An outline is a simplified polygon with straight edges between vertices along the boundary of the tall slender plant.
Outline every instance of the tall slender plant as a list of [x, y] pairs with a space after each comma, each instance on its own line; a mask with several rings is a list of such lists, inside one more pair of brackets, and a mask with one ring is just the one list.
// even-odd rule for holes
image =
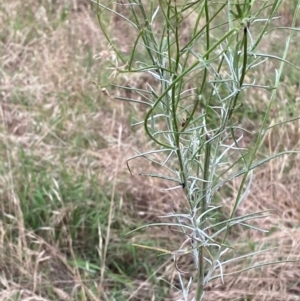
[[[130, 18], [99, 1], [93, 0], [97, 5], [100, 25], [117, 59], [110, 62], [119, 73], [130, 73], [143, 72], [149, 74], [156, 83], [144, 89], [128, 86], [116, 86], [119, 88], [136, 92], [140, 99], [116, 97], [124, 101], [141, 103], [149, 107], [142, 122], [147, 136], [153, 141], [154, 149], [144, 153], [139, 153], [127, 161], [130, 170], [130, 160], [140, 157], [153, 161], [151, 155], [159, 154], [162, 161], [155, 161], [167, 172], [159, 174], [143, 173], [148, 176], [169, 180], [173, 187], [184, 191], [189, 205], [185, 213], [169, 213], [168, 218], [175, 218], [175, 222], [165, 221], [162, 225], [171, 225], [181, 230], [189, 247], [188, 251], [179, 249], [175, 252], [164, 250], [174, 256], [188, 252], [194, 254], [194, 262], [197, 272], [186, 285], [179, 269], [178, 274], [182, 288], [183, 299], [188, 301], [190, 285], [196, 283], [195, 301], [203, 300], [206, 284], [217, 278], [223, 279], [225, 265], [242, 257], [237, 257], [225, 260], [223, 255], [232, 248], [226, 243], [230, 229], [236, 224], [264, 232], [248, 223], [254, 219], [264, 217], [268, 212], [253, 212], [240, 217], [235, 213], [250, 190], [254, 169], [283, 153], [275, 154], [269, 157], [258, 160], [257, 152], [268, 127], [267, 122], [270, 110], [275, 98], [290, 42], [292, 31], [286, 41], [286, 45], [282, 58], [259, 52], [259, 44], [268, 38], [268, 30], [277, 14], [281, 1], [263, 1], [245, 0], [211, 1], [207, 0], [189, 1], [155, 0], [143, 1], [139, 0], [119, 1], [119, 5], [131, 10]], [[241, 141], [246, 130], [239, 125], [236, 115], [241, 105], [247, 105], [246, 95], [249, 89], [262, 89], [273, 90], [261, 127], [252, 146], [248, 148], [241, 148]], [[109, 13], [115, 14], [126, 21], [137, 34], [129, 57], [125, 57], [114, 43], [106, 29], [105, 16]], [[230, 214], [226, 220], [214, 222], [214, 216], [220, 209], [215, 197], [221, 187], [239, 176], [240, 184]], [[257, 78], [250, 83], [246, 75], [256, 68], [260, 68], [268, 59], [277, 59], [280, 63], [273, 85], [266, 85]], [[182, 38], [184, 28], [189, 17], [194, 20], [187, 39]], [[136, 60], [142, 48], [144, 60]], [[116, 64], [121, 61], [125, 67], [121, 68]], [[246, 256], [255, 256], [255, 252]], [[294, 27], [297, 10], [293, 22]]]

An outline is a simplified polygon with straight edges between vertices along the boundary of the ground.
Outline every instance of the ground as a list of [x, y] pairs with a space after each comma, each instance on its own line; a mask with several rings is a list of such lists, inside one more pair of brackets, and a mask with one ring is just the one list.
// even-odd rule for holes
[[[0, 300], [179, 300], [178, 281], [172, 258], [161, 256], [155, 250], [137, 248], [133, 243], [175, 251], [183, 241], [181, 235], [170, 228], [160, 227], [129, 232], [147, 223], [161, 221], [158, 216], [184, 208], [186, 204], [182, 191], [163, 192], [169, 183], [137, 175], [140, 171], [155, 170], [155, 166], [142, 159], [130, 161], [133, 176], [128, 171], [126, 160], [135, 154], [134, 147], [146, 152], [150, 143], [143, 133], [143, 127], [131, 127], [133, 117], [143, 118], [145, 107], [114, 100], [115, 95], [123, 95], [121, 90], [111, 88], [110, 84], [114, 79], [104, 60], [114, 55], [99, 26], [95, 6], [86, 0], [28, 1], [13, 0], [0, 2], [0, 136], [0, 192]], [[299, 153], [279, 157], [256, 169], [251, 190], [237, 213], [242, 214], [271, 209], [269, 217], [255, 221], [255, 226], [270, 231], [263, 233], [240, 227], [234, 227], [229, 239], [238, 255], [267, 248], [271, 249], [252, 259], [242, 259], [226, 266], [225, 284], [218, 280], [210, 283], [205, 300], [300, 300], [300, 274], [299, 251], [300, 245]], [[286, 65], [275, 103], [270, 115], [269, 125], [295, 119], [291, 122], [271, 128], [266, 134], [258, 155], [263, 156], [286, 150], [299, 150], [299, 115], [300, 109], [299, 70]], [[255, 134], [270, 94], [260, 91], [249, 95], [240, 117], [242, 125]], [[132, 40], [131, 31], [118, 18], [107, 15], [106, 25], [123, 54], [129, 54]], [[221, 218], [229, 213], [240, 179], [234, 179], [220, 192]], [[287, 32], [279, 29], [264, 46], [275, 54], [283, 49], [282, 40]], [[294, 8], [290, 1], [285, 1], [280, 10], [282, 26], [290, 26]], [[139, 75], [130, 75], [115, 80], [144, 87], [150, 79]], [[260, 262], [271, 262], [280, 260], [292, 261], [249, 270], [239, 274], [229, 274]], [[298, 37], [296, 32], [288, 57], [293, 64], [299, 64]], [[276, 62], [267, 64], [261, 75], [263, 82], [269, 76], [273, 79]], [[179, 268], [188, 272], [186, 279], [193, 273], [192, 258], [185, 257]], [[251, 137], [244, 143], [251, 143]], [[114, 5], [117, 10], [123, 7]]]

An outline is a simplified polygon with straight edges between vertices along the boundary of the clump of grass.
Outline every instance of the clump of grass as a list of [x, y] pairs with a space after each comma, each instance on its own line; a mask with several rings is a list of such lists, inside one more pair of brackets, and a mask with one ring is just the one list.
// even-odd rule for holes
[[[81, 1], [64, 2], [30, 1], [0, 3], [0, 61], [1, 69], [0, 92], [0, 121], [1, 133], [0, 152], [3, 159], [0, 164], [0, 275], [0, 300], [24, 300], [28, 299], [61, 300], [83, 300], [91, 290], [96, 295], [102, 261], [100, 257], [100, 239], [109, 241], [105, 263], [110, 269], [104, 285], [118, 292], [120, 297], [124, 283], [132, 282], [140, 274], [152, 273], [148, 267], [136, 269], [136, 275], [132, 271], [143, 258], [136, 259], [131, 245], [127, 246], [126, 233], [133, 228], [124, 223], [131, 219], [121, 203], [122, 190], [111, 196], [111, 180], [116, 177], [115, 164], [121, 156], [116, 150], [117, 130], [122, 122], [124, 133], [127, 123], [120, 118], [122, 107], [113, 107], [97, 89], [93, 82], [106, 81], [109, 75], [108, 71], [99, 74], [99, 61], [93, 57], [105, 50], [94, 12]], [[114, 201], [114, 222], [110, 224], [110, 237], [106, 236], [111, 199]], [[127, 270], [131, 271], [128, 276], [112, 281]], [[77, 2], [77, 8], [72, 7]]]
[[[119, 89], [124, 89], [128, 96], [114, 97], [123, 101], [137, 103], [147, 108], [143, 120], [135, 120], [134, 125], [143, 125], [145, 133], [151, 141], [151, 149], [146, 152], [137, 151], [137, 155], [128, 160], [128, 168], [131, 173], [131, 160], [143, 157], [156, 165], [159, 173], [145, 172], [139, 174], [170, 182], [167, 190], [182, 190], [185, 196], [187, 206], [183, 212], [173, 212], [161, 217], [164, 222], [154, 223], [146, 226], [168, 226], [181, 233], [184, 241], [176, 250], [151, 247], [151, 249], [173, 257], [179, 283], [177, 287], [181, 292], [181, 300], [203, 300], [209, 283], [216, 279], [225, 281], [227, 264], [261, 255], [269, 250], [254, 250], [249, 254], [238, 255], [232, 250], [236, 247], [228, 241], [229, 233], [237, 227], [246, 228], [264, 233], [268, 230], [254, 226], [255, 220], [268, 217], [268, 210], [238, 214], [238, 210], [251, 189], [254, 171], [264, 164], [290, 152], [284, 151], [261, 157], [259, 151], [263, 139], [270, 127], [268, 123], [272, 106], [274, 102], [289, 48], [293, 31], [286, 38], [283, 54], [278, 56], [262, 51], [261, 46], [274, 30], [273, 24], [282, 1], [232, 1], [213, 3], [206, 0], [190, 2], [152, 1], [146, 5], [141, 1], [130, 1], [109, 7], [97, 0], [99, 24], [116, 56], [109, 62], [114, 69], [114, 74], [146, 73], [152, 80], [147, 82], [145, 88], [123, 85], [114, 86]], [[249, 145], [242, 144], [244, 136], [252, 134], [239, 124], [239, 107], [246, 107], [248, 95], [259, 90], [265, 90], [270, 96], [265, 112], [261, 113], [261, 123]], [[136, 33], [136, 38], [132, 43], [132, 49], [127, 55], [120, 51], [116, 42], [110, 37], [104, 17], [107, 13], [111, 13], [127, 22]], [[218, 216], [222, 206], [218, 196], [222, 187], [236, 180], [240, 181], [236, 193], [231, 195], [232, 199], [228, 214], [220, 220]], [[278, 68], [269, 78], [269, 82], [264, 82], [255, 74], [256, 70], [263, 70], [265, 63], [273, 59], [279, 62]], [[179, 258], [188, 254], [193, 254], [194, 267], [187, 278], [178, 265]], [[193, 17], [194, 22], [187, 39], [182, 38], [186, 20]], [[266, 266], [275, 263], [271, 261], [248, 266], [245, 270]], [[298, 2], [292, 23], [294, 27], [300, 2]], [[236, 270], [227, 275], [238, 274], [242, 270]], [[144, 249], [148, 247], [136, 244]]]

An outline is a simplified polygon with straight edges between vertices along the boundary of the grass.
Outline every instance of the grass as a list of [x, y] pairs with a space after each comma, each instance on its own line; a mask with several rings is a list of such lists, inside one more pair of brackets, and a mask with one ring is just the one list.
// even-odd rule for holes
[[[178, 212], [187, 206], [183, 194], [177, 191], [161, 192], [168, 184], [157, 179], [137, 176], [139, 171], [157, 170], [157, 165], [141, 160], [129, 162], [134, 176], [130, 176], [125, 161], [134, 154], [133, 147], [146, 152], [151, 144], [143, 135], [143, 128], [131, 127], [132, 117], [144, 117], [145, 107], [140, 104], [129, 105], [113, 100], [113, 96], [125, 97], [120, 89], [110, 90], [111, 71], [104, 68], [104, 58], [112, 54], [99, 28], [95, 8], [87, 1], [28, 1], [19, 1], [0, 3], [0, 139], [0, 199], [0, 300], [161, 300], [178, 300], [177, 290], [180, 286], [175, 276], [174, 264], [159, 252], [133, 247], [133, 243], [175, 251], [182, 242], [182, 236], [170, 228], [148, 228], [126, 235], [130, 231], [147, 223], [162, 221], [157, 217], [173, 210]], [[240, 208], [238, 215], [265, 209], [274, 209], [273, 215], [255, 222], [258, 227], [273, 230], [266, 236], [238, 227], [232, 229], [228, 241], [237, 245], [236, 255], [279, 245], [279, 249], [261, 255], [260, 260], [298, 259], [300, 207], [298, 199], [299, 183], [299, 154], [278, 158], [257, 170], [250, 193]], [[285, 263], [226, 277], [224, 286], [220, 281], [211, 282], [206, 296], [208, 300], [299, 300], [300, 282], [299, 263]], [[273, 124], [297, 117], [299, 97], [298, 71], [285, 65], [284, 75], [269, 122]], [[259, 156], [263, 157], [278, 151], [299, 150], [299, 120], [270, 129], [263, 141]], [[247, 141], [251, 142], [259, 127], [270, 94], [262, 91], [247, 95], [247, 104], [238, 108], [238, 121], [250, 131]], [[106, 21], [116, 40], [120, 42], [120, 50], [129, 58], [134, 34], [124, 27], [119, 19], [108, 16]], [[217, 198], [222, 210], [217, 218], [221, 220], [228, 215], [239, 186], [239, 180], [235, 179], [222, 188]], [[135, 74], [118, 78], [119, 84], [136, 84], [142, 89], [152, 80], [147, 77]], [[264, 46], [275, 54], [281, 52], [284, 46], [281, 42], [287, 32], [276, 31], [273, 42]], [[187, 273], [185, 277], [186, 282], [193, 271], [192, 258], [178, 258], [178, 267]], [[290, 25], [292, 12], [295, 8], [288, 0], [281, 8], [284, 24]], [[297, 32], [288, 57], [295, 65], [298, 61]], [[241, 260], [233, 266], [227, 265], [226, 272], [242, 269], [252, 263]], [[261, 74], [262, 81], [272, 73], [277, 63], [270, 63]], [[111, 97], [100, 91], [98, 85], [108, 87]], [[139, 53], [137, 59], [143, 58], [143, 53]], [[125, 10], [124, 6], [116, 6], [120, 10]], [[134, 97], [127, 91], [126, 97]]]

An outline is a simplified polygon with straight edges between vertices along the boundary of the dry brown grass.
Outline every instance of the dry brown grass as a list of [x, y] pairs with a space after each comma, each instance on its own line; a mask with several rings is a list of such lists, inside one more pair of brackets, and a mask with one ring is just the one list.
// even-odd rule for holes
[[[138, 147], [140, 152], [148, 150], [149, 145], [143, 134], [143, 128], [131, 130], [128, 115], [133, 114], [143, 116], [144, 108], [115, 101], [101, 92], [93, 82], [101, 84], [109, 82], [109, 73], [103, 68], [103, 58], [111, 54], [88, 1], [71, 0], [53, 2], [28, 0], [30, 1], [10, 1], [0, 4], [0, 114], [1, 118], [0, 151], [2, 158], [0, 180], [1, 197], [0, 222], [0, 301], [17, 300], [113, 300], [111, 296], [115, 289], [115, 280], [104, 277], [103, 287], [99, 286], [99, 274], [90, 275], [71, 264], [70, 260], [75, 258], [80, 239], [84, 240], [84, 225], [79, 232], [78, 241], [72, 239], [68, 225], [71, 213], [79, 205], [65, 200], [60, 196], [63, 205], [52, 213], [48, 224], [43, 224], [44, 230], [35, 232], [26, 226], [22, 193], [23, 186], [45, 167], [53, 179], [52, 186], [47, 191], [50, 204], [52, 196], [61, 194], [58, 186], [59, 168], [63, 159], [66, 169], [76, 178], [84, 174], [87, 178], [81, 184], [88, 189], [95, 189], [89, 183], [89, 179], [97, 179], [98, 187], [109, 196], [115, 180], [117, 197], [111, 211], [112, 223], [120, 223], [108, 230], [105, 224], [98, 223], [99, 233], [106, 238], [98, 243], [99, 253], [103, 256], [105, 240], [116, 246], [113, 252], [125, 246], [119, 235], [121, 227], [132, 229], [138, 224], [157, 221], [159, 215], [185, 207], [186, 201], [180, 190], [161, 192], [168, 185], [155, 179], [136, 176], [141, 171], [157, 170], [156, 166], [143, 160], [133, 161], [131, 166], [134, 176], [130, 177], [125, 161], [134, 153], [131, 147]], [[299, 155], [277, 159], [257, 171], [251, 192], [239, 210], [239, 214], [268, 209], [272, 209], [272, 215], [255, 223], [258, 227], [272, 230], [267, 236], [240, 227], [233, 230], [230, 239], [237, 253], [278, 246], [277, 250], [268, 252], [249, 262], [241, 261], [225, 268], [225, 273], [239, 270], [258, 261], [299, 260], [300, 245]], [[206, 300], [300, 300], [300, 262], [277, 264], [226, 277], [224, 285], [218, 280], [210, 284]], [[263, 147], [265, 153], [286, 149], [299, 149], [299, 121], [272, 129], [266, 137]], [[128, 243], [145, 243], [149, 240], [157, 246], [174, 251], [182, 242], [182, 236], [171, 229], [151, 228], [141, 234], [137, 232], [128, 237]], [[125, 287], [124, 300], [159, 300], [159, 288], [143, 270]], [[107, 22], [125, 54], [130, 50], [132, 38], [130, 30], [120, 26], [120, 19], [108, 18]], [[155, 265], [156, 277], [163, 277], [176, 286], [176, 271], [172, 261], [157, 265], [157, 257], [149, 252], [146, 267]], [[284, 108], [289, 101], [286, 91], [283, 87], [272, 118], [274, 123], [287, 119]], [[22, 160], [20, 148], [33, 159], [32, 170], [26, 179], [22, 178]], [[119, 80], [123, 84], [137, 83], [142, 87], [150, 79], [138, 76]], [[231, 198], [224, 196], [222, 202], [223, 215], [228, 213], [232, 205]], [[128, 255], [113, 254], [110, 248], [107, 252], [108, 259], [119, 256], [122, 262], [131, 261]], [[184, 258], [181, 268], [186, 271], [193, 271], [192, 260]], [[249, 101], [255, 106], [258, 101], [267, 100], [267, 95], [254, 95]], [[300, 94], [299, 89], [293, 86], [288, 93], [298, 100]], [[236, 194], [239, 184], [237, 180], [229, 185], [232, 194]], [[167, 299], [180, 300], [173, 287]], [[54, 232], [60, 226], [61, 238], [58, 242], [54, 238]], [[95, 206], [95, 200], [84, 200], [86, 207]], [[144, 250], [138, 250], [136, 256], [143, 256]], [[289, 11], [284, 10], [285, 20], [289, 17]], [[250, 120], [244, 120], [249, 126], [254, 127]], [[102, 60], [94, 60], [93, 55], [98, 55]], [[92, 282], [96, 283], [96, 290], [92, 290]], [[123, 91], [111, 91], [115, 95]]]

